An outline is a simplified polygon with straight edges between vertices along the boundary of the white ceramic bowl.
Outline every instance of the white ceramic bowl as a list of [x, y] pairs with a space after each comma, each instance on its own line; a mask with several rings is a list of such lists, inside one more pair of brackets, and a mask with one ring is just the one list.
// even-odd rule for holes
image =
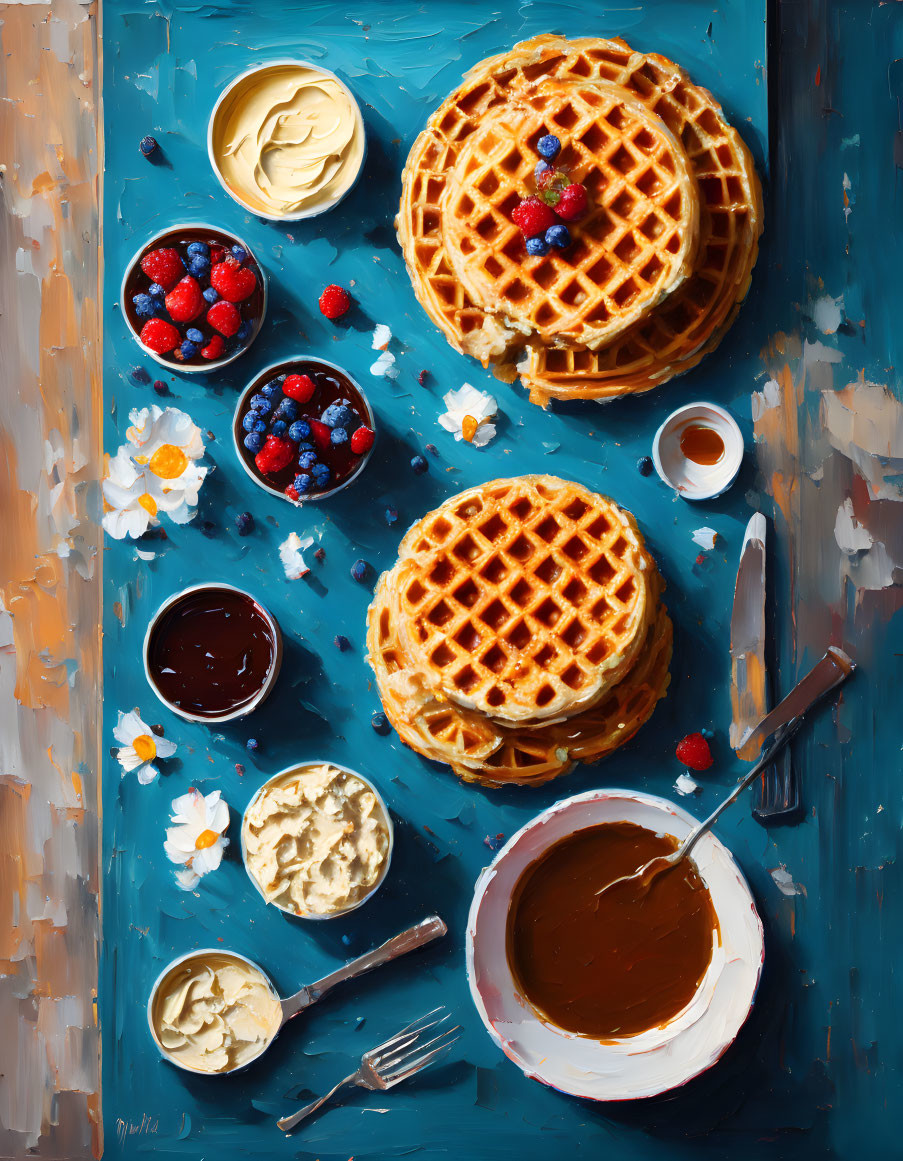
[[[667, 417], [656, 433], [653, 443], [652, 458], [659, 477], [685, 500], [700, 501], [715, 498], [725, 492], [735, 480], [741, 466], [744, 452], [743, 436], [734, 418], [723, 408], [713, 403], [697, 402], [679, 408]], [[703, 425], [714, 429], [721, 437], [724, 444], [724, 453], [716, 464], [702, 465], [689, 460], [681, 450], [681, 439], [686, 429], [694, 425]]]
[[[268, 291], [266, 273], [256, 254], [244, 240], [232, 231], [206, 222], [177, 222], [147, 239], [136, 251], [126, 267], [120, 290], [120, 308], [125, 325], [142, 352], [169, 371], [190, 374], [208, 374], [218, 371], [246, 353], [259, 335], [266, 314], [268, 302]], [[129, 319], [126, 304], [126, 286], [132, 271], [146, 250], [173, 233], [183, 229], [208, 230], [234, 239], [235, 243], [241, 245], [253, 260], [260, 274], [262, 301], [260, 315], [254, 332], [243, 346], [226, 357], [203, 364], [187, 365], [168, 360], [144, 345]]]
[[147, 1018], [151, 1036], [162, 1057], [176, 1067], [195, 1075], [208, 1076], [230, 1075], [245, 1068], [258, 1059], [272, 1043], [282, 1026], [278, 1026], [270, 1040], [262, 1044], [257, 1054], [236, 1068], [216, 1072], [192, 1067], [170, 1054], [160, 1040], [154, 1021], [154, 1006], [159, 989], [170, 974], [184, 963], [197, 959], [203, 962], [206, 957], [231, 958], [241, 961], [258, 973], [277, 1002], [281, 1005], [281, 1000], [277, 991], [270, 978], [256, 962], [239, 953], [223, 948], [205, 948], [192, 951], [176, 958], [167, 965], [154, 982], [148, 999], [147, 1010]]
[[544, 811], [512, 837], [477, 881], [467, 929], [467, 971], [473, 1001], [492, 1039], [527, 1076], [568, 1094], [600, 1101], [629, 1100], [655, 1096], [683, 1084], [711, 1067], [731, 1044], [752, 1008], [764, 960], [763, 930], [749, 887], [726, 847], [709, 832], [694, 847], [693, 860], [710, 894], [720, 924], [722, 941], [691, 1004], [664, 1026], [621, 1040], [602, 1042], [568, 1032], [543, 1020], [517, 989], [506, 955], [506, 925], [512, 893], [523, 872], [555, 842], [583, 828], [608, 822], [627, 821], [683, 839], [697, 822], [685, 810], [659, 797], [625, 790], [595, 790], [561, 801]]
[[[265, 902], [294, 917], [309, 920], [326, 920], [347, 915], [360, 907], [370, 899], [384, 882], [388, 874], [394, 847], [394, 828], [390, 813], [380, 792], [371, 780], [358, 772], [336, 762], [325, 759], [312, 759], [297, 763], [280, 771], [269, 779], [258, 789], [243, 812], [240, 835], [242, 860], [249, 879]], [[327, 765], [354, 777], [363, 783], [373, 792], [382, 811], [386, 824], [388, 843], [386, 856], [380, 876], [370, 890], [358, 900], [346, 908], [325, 914], [299, 914], [293, 910], [278, 903], [267, 900], [263, 890], [248, 866], [245, 830], [248, 813], [259, 798], [272, 784], [289, 774], [321, 765]]]
[[[317, 356], [299, 356], [279, 360], [260, 371], [240, 395], [234, 412], [232, 428], [233, 444], [239, 463], [252, 481], [265, 492], [297, 507], [307, 503], [317, 503], [338, 494], [361, 477], [376, 445], [378, 434], [374, 412], [366, 393], [360, 385], [346, 370], [335, 363]], [[246, 400], [259, 389], [257, 385], [273, 374], [280, 373], [287, 363], [317, 363], [342, 374], [358, 392], [365, 407], [367, 424], [374, 433], [374, 444], [361, 458], [357, 469], [340, 484], [330, 489], [317, 493], [300, 497], [294, 502], [282, 491], [259, 478], [252, 470], [245, 459], [245, 450], [242, 443], [245, 433], [241, 425], [242, 411]]]
[[[162, 603], [149, 622], [143, 644], [142, 655], [145, 675], [152, 690], [162, 704], [185, 720], [207, 724], [213, 724], [240, 719], [248, 715], [268, 697], [277, 679], [282, 662], [283, 646], [281, 631], [277, 621], [262, 603], [244, 590], [223, 582], [211, 582], [190, 586], [173, 594]], [[258, 693], [247, 705], [229, 713], [212, 716], [202, 716], [183, 710], [168, 700], [159, 689], [151, 674], [149, 664], [149, 646], [153, 631], [161, 617], [170, 607], [189, 594], [210, 589], [222, 589], [241, 594], [251, 600], [262, 613], [272, 632], [274, 643], [274, 653], [272, 665], [263, 685]]]
[[[228, 195], [243, 208], [257, 217], [270, 221], [281, 222], [298, 221], [316, 217], [331, 210], [343, 200], [357, 184], [366, 161], [367, 142], [364, 122], [358, 102], [348, 86], [334, 73], [313, 62], [288, 58], [279, 58], [251, 67], [234, 79], [221, 93], [214, 106], [208, 123], [207, 142], [208, 155], [213, 171], [221, 185]], [[252, 77], [271, 69], [286, 66], [293, 66], [310, 69], [325, 77], [336, 81], [349, 97], [363, 142], [360, 166], [344, 191], [327, 204], [289, 214], [279, 214], [267, 212], [247, 202], [228, 185], [220, 169], [213, 147], [214, 128], [217, 116], [224, 103], [235, 89], [244, 84]]]

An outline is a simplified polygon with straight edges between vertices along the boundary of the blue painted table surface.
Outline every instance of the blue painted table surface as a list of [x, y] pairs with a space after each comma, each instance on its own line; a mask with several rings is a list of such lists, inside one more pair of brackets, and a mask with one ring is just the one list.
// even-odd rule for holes
[[[788, 230], [767, 230], [749, 300], [722, 348], [686, 378], [639, 400], [541, 410], [448, 347], [414, 300], [392, 230], [403, 161], [416, 132], [469, 65], [536, 32], [623, 35], [633, 46], [670, 55], [716, 93], [767, 172], [768, 138], [765, 2], [488, 5], [446, 2], [150, 4], [112, 0], [104, 5], [105, 190], [104, 197], [106, 449], [123, 442], [129, 408], [160, 402], [183, 408], [206, 431], [208, 475], [195, 521], [149, 543], [157, 558], [139, 562], [132, 542], [107, 541], [105, 559], [105, 732], [110, 746], [116, 710], [136, 707], [180, 746], [156, 783], [143, 788], [108, 757], [103, 782], [103, 1100], [107, 1156], [356, 1158], [645, 1157], [832, 1155], [827, 1126], [830, 1086], [823, 1048], [824, 1011], [841, 979], [826, 960], [828, 907], [812, 892], [802, 906], [779, 895], [768, 869], [817, 857], [818, 822], [768, 833], [740, 805], [718, 827], [753, 885], [766, 926], [767, 968], [754, 1015], [718, 1068], [675, 1095], [634, 1106], [591, 1106], [527, 1080], [490, 1042], [470, 1001], [464, 970], [464, 931], [474, 880], [491, 858], [486, 836], [509, 835], [555, 799], [596, 786], [623, 785], [673, 797], [675, 741], [692, 729], [714, 729], [717, 761], [692, 809], [706, 813], [738, 773], [729, 748], [728, 623], [738, 551], [761, 484], [750, 455], [729, 495], [699, 507], [682, 502], [634, 466], [668, 411], [695, 398], [712, 398], [733, 409], [751, 446], [749, 395], [763, 375], [758, 351], [770, 329], [795, 324], [792, 296], [775, 273]], [[364, 620], [371, 589], [349, 577], [350, 563], [362, 556], [378, 571], [391, 565], [404, 527], [444, 498], [478, 481], [527, 472], [546, 472], [580, 480], [633, 510], [666, 577], [677, 637], [670, 693], [645, 731], [612, 758], [533, 791], [472, 789], [370, 727], [378, 699], [364, 657]], [[311, 222], [277, 226], [246, 215], [215, 183], [204, 148], [208, 113], [221, 87], [251, 64], [286, 53], [334, 68], [363, 106], [370, 150], [363, 179], [339, 209]], [[240, 865], [237, 823], [256, 787], [275, 770], [317, 756], [357, 767], [377, 781], [396, 819], [396, 851], [390, 877], [372, 901], [348, 918], [306, 925], [263, 905]], [[238, 1076], [201, 1079], [161, 1062], [147, 1032], [145, 1009], [149, 987], [169, 958], [211, 944], [251, 955], [287, 993], [435, 910], [449, 922], [446, 940], [337, 992], [289, 1025], [265, 1058]], [[262, 335], [249, 353], [219, 374], [164, 377], [130, 339], [116, 303], [123, 266], [150, 233], [178, 220], [207, 220], [248, 239], [270, 275], [270, 306]], [[330, 503], [298, 510], [255, 489], [236, 461], [229, 431], [237, 392], [269, 361], [297, 354], [323, 356], [344, 365], [366, 387], [379, 415], [380, 441], [365, 477]], [[260, 596], [284, 628], [286, 656], [276, 693], [250, 720], [218, 729], [183, 722], [156, 703], [142, 675], [140, 645], [152, 610], [175, 589], [204, 580], [230, 580]], [[359, 1092], [287, 1140], [272, 1125], [299, 1092], [321, 1093], [395, 1028], [442, 1002], [465, 1030], [452, 1061], [385, 1096]], [[221, 790], [232, 811], [231, 844], [222, 868], [188, 894], [177, 889], [162, 846], [171, 800], [190, 786]], [[499, 436], [484, 450], [456, 443], [437, 426], [442, 394], [466, 381], [496, 394], [500, 409]], [[313, 535], [326, 554], [304, 581], [285, 581], [276, 548], [291, 531]], [[389, 323], [400, 349], [396, 384], [370, 376], [372, 327]], [[331, 325], [317, 312], [316, 297], [328, 281], [350, 286], [358, 305], [346, 325]], [[165, 401], [129, 379], [136, 364], [170, 384]], [[719, 532], [718, 546], [701, 561], [690, 534], [704, 524]], [[429, 442], [440, 449], [427, 476], [416, 478], [407, 464]], [[156, 165], [141, 159], [136, 141], [153, 132], [163, 149]], [[255, 516], [255, 533], [240, 539], [233, 521], [245, 509]], [[830, 727], [819, 723], [813, 736], [833, 745]], [[338, 632], [353, 643], [345, 654], [332, 645]], [[394, 528], [383, 517], [390, 504], [400, 513]], [[253, 757], [244, 746], [249, 735], [261, 741]]]

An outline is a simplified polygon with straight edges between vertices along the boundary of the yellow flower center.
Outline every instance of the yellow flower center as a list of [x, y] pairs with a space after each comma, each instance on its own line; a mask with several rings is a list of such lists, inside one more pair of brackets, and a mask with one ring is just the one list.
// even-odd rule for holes
[[147, 511], [152, 517], [157, 515], [158, 508], [154, 499], [150, 494], [146, 493], [137, 498], [139, 505]]
[[475, 417], [466, 414], [462, 422], [462, 437], [467, 442], [472, 442], [479, 425]]
[[154, 452], [149, 462], [149, 466], [152, 473], [163, 479], [175, 479], [183, 473], [189, 461], [184, 451], [174, 445], [164, 444]]
[[132, 745], [136, 753], [143, 763], [153, 760], [156, 756], [156, 745], [154, 739], [149, 735], [143, 734], [138, 736], [133, 740]]
[[214, 830], [206, 829], [199, 834], [195, 842], [196, 849], [200, 850], [208, 848], [215, 844], [220, 836]]

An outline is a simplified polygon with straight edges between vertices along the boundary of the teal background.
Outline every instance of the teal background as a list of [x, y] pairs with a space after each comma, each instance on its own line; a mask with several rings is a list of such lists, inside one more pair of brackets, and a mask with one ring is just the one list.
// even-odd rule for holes
[[[855, 291], [866, 275], [838, 245], [839, 133], [813, 86], [817, 56], [841, 71], [835, 45], [849, 38], [848, 54], [893, 53], [901, 31], [890, 10], [799, 3], [780, 6], [781, 66], [772, 43], [772, 187], [762, 251], [748, 301], [724, 345], [689, 376], [639, 400], [541, 410], [448, 347], [414, 301], [392, 229], [402, 163], [416, 132], [469, 65], [536, 32], [623, 35], [634, 47], [670, 55], [719, 97], [767, 175], [769, 150], [765, 0], [492, 5], [459, 2], [150, 4], [112, 0], [104, 4], [104, 199], [106, 448], [123, 443], [129, 408], [157, 403], [182, 407], [206, 431], [208, 475], [195, 522], [144, 544], [157, 558], [140, 562], [132, 542], [105, 541], [105, 735], [111, 747], [116, 711], [137, 705], [180, 749], [148, 788], [121, 776], [111, 752], [104, 771], [103, 963], [99, 1005], [103, 1036], [103, 1101], [107, 1156], [363, 1158], [629, 1158], [854, 1156], [857, 1141], [879, 1158], [899, 1155], [891, 1110], [900, 1099], [899, 1052], [886, 1063], [874, 1044], [881, 1021], [895, 1018], [887, 953], [871, 954], [900, 905], [886, 899], [882, 916], [837, 839], [836, 796], [812, 776], [845, 752], [826, 714], [799, 746], [810, 813], [800, 827], [767, 832], [740, 805], [717, 828], [750, 879], [766, 926], [766, 970], [754, 1014], [719, 1066], [678, 1093], [633, 1106], [590, 1106], [528, 1081], [491, 1043], [471, 1005], [464, 973], [464, 928], [474, 880], [491, 857], [486, 836], [508, 835], [555, 799], [599, 785], [622, 785], [673, 796], [675, 742], [691, 729], [714, 729], [716, 764], [690, 808], [706, 814], [738, 773], [728, 745], [728, 621], [739, 546], [750, 511], [767, 500], [751, 454], [728, 496], [693, 507], [635, 470], [661, 420], [679, 404], [706, 397], [731, 407], [750, 442], [749, 395], [763, 377], [758, 349], [775, 329], [810, 325], [795, 304], [806, 295], [806, 255]], [[478, 481], [525, 472], [551, 472], [606, 492], [635, 513], [667, 580], [677, 639], [670, 694], [640, 736], [611, 759], [539, 789], [473, 790], [370, 727], [378, 701], [362, 656], [369, 589], [348, 575], [353, 559], [388, 568], [404, 528], [443, 498]], [[224, 194], [210, 171], [205, 146], [207, 115], [221, 87], [255, 61], [286, 54], [321, 62], [347, 80], [363, 107], [370, 148], [362, 181], [339, 208], [315, 221], [276, 226], [248, 216]], [[264, 907], [241, 868], [236, 822], [261, 781], [290, 762], [328, 757], [361, 770], [378, 783], [397, 821], [392, 873], [375, 898], [347, 919], [307, 925]], [[159, 1060], [145, 1025], [146, 994], [159, 971], [175, 955], [209, 944], [233, 948], [258, 960], [286, 993], [434, 911], [450, 924], [445, 941], [339, 991], [290, 1024], [266, 1057], [240, 1076], [202, 1079], [178, 1071]], [[269, 316], [253, 349], [218, 375], [180, 377], [141, 357], [116, 307], [122, 269], [148, 234], [179, 220], [206, 220], [243, 235], [269, 273]], [[298, 511], [256, 489], [236, 462], [229, 429], [237, 393], [265, 364], [295, 354], [332, 358], [362, 382], [379, 416], [380, 438], [366, 475], [335, 500]], [[260, 596], [282, 625], [287, 653], [275, 694], [249, 721], [218, 730], [183, 722], [154, 701], [140, 667], [140, 644], [153, 609], [173, 590], [203, 580], [229, 580]], [[271, 1123], [303, 1093], [320, 1093], [352, 1068], [362, 1052], [439, 1002], [448, 1004], [465, 1033], [450, 1061], [383, 1097], [359, 1091], [287, 1140]], [[171, 800], [190, 786], [222, 790], [234, 818], [226, 861], [191, 894], [179, 892], [162, 846]], [[436, 423], [443, 393], [465, 381], [494, 392], [500, 407], [499, 436], [485, 450], [455, 443]], [[848, 70], [846, 133], [872, 134], [874, 153], [888, 149], [896, 115], [881, 69]], [[327, 555], [303, 581], [285, 582], [276, 547], [293, 530], [314, 536]], [[374, 323], [392, 326], [401, 375], [395, 384], [368, 375]], [[315, 300], [328, 281], [350, 286], [358, 306], [340, 326], [321, 318]], [[785, 900], [768, 875], [779, 864], [810, 871], [808, 896]], [[165, 400], [129, 377], [138, 364], [170, 385]], [[414, 477], [407, 463], [430, 442], [440, 450], [425, 477]], [[716, 550], [701, 557], [690, 533], [705, 524], [719, 532]], [[894, 342], [888, 310], [872, 362], [885, 367]], [[869, 751], [862, 775], [899, 752], [887, 737]], [[136, 150], [143, 133], [158, 137], [163, 154], [150, 164]], [[891, 183], [877, 181], [873, 197], [885, 215], [895, 213]], [[850, 723], [873, 721], [862, 693], [851, 695]], [[842, 1012], [833, 1058], [824, 1040], [835, 1003]], [[898, 840], [898, 829], [876, 831], [876, 860]], [[239, 539], [233, 518], [248, 509], [256, 532]], [[855, 946], [843, 948], [848, 912], [859, 912]], [[896, 252], [889, 243], [877, 258], [889, 280]], [[898, 789], [884, 826], [899, 826]], [[814, 874], [834, 859], [838, 881]], [[342, 655], [332, 644], [338, 632], [354, 646]], [[789, 619], [782, 619], [783, 654], [789, 658]], [[383, 518], [388, 504], [400, 513], [393, 528]], [[262, 743], [254, 757], [244, 747], [249, 735]]]

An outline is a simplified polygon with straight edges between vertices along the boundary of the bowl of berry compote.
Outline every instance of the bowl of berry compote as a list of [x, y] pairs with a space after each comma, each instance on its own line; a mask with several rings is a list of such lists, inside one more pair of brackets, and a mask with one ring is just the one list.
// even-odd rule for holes
[[266, 277], [248, 245], [235, 235], [204, 223], [190, 223], [172, 227], [156, 235], [135, 254], [126, 270], [121, 291], [121, 308], [132, 335], [147, 354], [165, 367], [190, 373], [206, 372], [223, 367], [244, 353], [258, 335], [267, 305]]
[[296, 504], [323, 500], [341, 491], [360, 475], [371, 454], [375, 438], [374, 413], [361, 387], [340, 367], [326, 360], [298, 357], [274, 364], [259, 373], [242, 394], [235, 412], [233, 436], [239, 460], [251, 479], [266, 491]]

